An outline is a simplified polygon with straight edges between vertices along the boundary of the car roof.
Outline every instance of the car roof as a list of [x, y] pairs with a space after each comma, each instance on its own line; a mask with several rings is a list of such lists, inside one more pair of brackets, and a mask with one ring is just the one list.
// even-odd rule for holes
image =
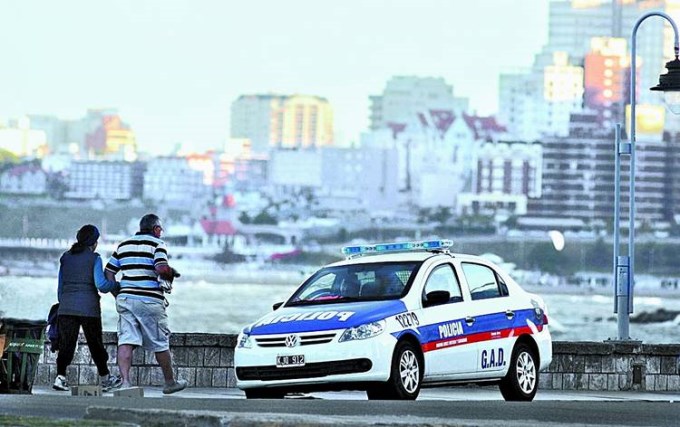
[[331, 267], [348, 265], [393, 262], [421, 262], [434, 257], [456, 258], [482, 262], [488, 265], [488, 261], [476, 255], [452, 253], [446, 253], [427, 251], [413, 251], [409, 252], [397, 252], [374, 255], [369, 255], [357, 256], [327, 265], [327, 267]]

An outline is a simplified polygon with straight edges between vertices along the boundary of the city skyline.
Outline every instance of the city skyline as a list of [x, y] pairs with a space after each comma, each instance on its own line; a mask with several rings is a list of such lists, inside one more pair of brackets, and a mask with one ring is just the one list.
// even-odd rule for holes
[[455, 96], [470, 98], [471, 110], [483, 114], [495, 114], [498, 103], [498, 73], [531, 67], [533, 57], [547, 41], [548, 2], [486, 0], [477, 2], [421, 1], [353, 1], [331, 4], [302, 0], [284, 4], [262, 0], [236, 6], [222, 2], [148, 1], [140, 4], [130, 1], [103, 4], [76, 0], [61, 5], [37, 0], [6, 4], [0, 22], [1, 45], [8, 65], [0, 70], [0, 77], [5, 84], [5, 102], [0, 103], [0, 119], [30, 114], [52, 114], [66, 118], [79, 117], [87, 108], [114, 107], [134, 130], [141, 150], [164, 155], [181, 142], [197, 150], [220, 148], [229, 136], [229, 106], [239, 95], [253, 93], [305, 94], [326, 97], [334, 109], [336, 140], [340, 146], [359, 141], [359, 133], [368, 128], [369, 96], [380, 93], [392, 75], [442, 76], [454, 89]]

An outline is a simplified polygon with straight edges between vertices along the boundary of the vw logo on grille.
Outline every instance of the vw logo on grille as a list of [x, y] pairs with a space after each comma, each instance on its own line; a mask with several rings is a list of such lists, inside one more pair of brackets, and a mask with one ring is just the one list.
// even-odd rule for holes
[[297, 335], [293, 334], [289, 335], [285, 338], [285, 343], [286, 347], [294, 347], [298, 345], [299, 341], [299, 339]]

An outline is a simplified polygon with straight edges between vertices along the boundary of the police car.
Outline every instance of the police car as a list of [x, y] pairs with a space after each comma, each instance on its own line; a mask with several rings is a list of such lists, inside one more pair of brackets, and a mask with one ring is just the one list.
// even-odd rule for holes
[[348, 259], [323, 267], [300, 285], [284, 303], [275, 304], [273, 312], [244, 328], [238, 337], [234, 361], [238, 387], [245, 391], [247, 398], [282, 398], [286, 393], [295, 392], [352, 389], [366, 391], [369, 399], [416, 399], [422, 387], [464, 383], [497, 383], [505, 400], [531, 401], [537, 392], [539, 371], [548, 366], [553, 356], [546, 305], [539, 296], [526, 292], [507, 274], [492, 263], [478, 256], [450, 253], [451, 240], [349, 246], [342, 249]]

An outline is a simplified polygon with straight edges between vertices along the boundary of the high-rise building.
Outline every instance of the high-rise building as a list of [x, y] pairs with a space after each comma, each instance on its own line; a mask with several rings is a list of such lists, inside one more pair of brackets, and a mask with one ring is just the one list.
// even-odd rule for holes
[[565, 137], [547, 137], [542, 141], [543, 153], [542, 184], [541, 198], [529, 198], [528, 211], [529, 216], [556, 218], [577, 218], [586, 221], [609, 219], [613, 216], [614, 180], [614, 162], [613, 131], [602, 129], [595, 113], [574, 115], [569, 135]]
[[[566, 51], [576, 64], [581, 63], [591, 47], [591, 39], [598, 37], [622, 37], [628, 39], [637, 20], [645, 13], [655, 10], [664, 11], [677, 20], [680, 16], [678, 12], [678, 0], [617, 1], [613, 6], [611, 1], [576, 0], [568, 1], [563, 0], [550, 2], [548, 48], [553, 51]], [[637, 40], [637, 54], [641, 64], [639, 71], [639, 101], [643, 103], [658, 103], [659, 95], [649, 91], [647, 89], [658, 84], [658, 76], [663, 70], [664, 64], [672, 58], [672, 39], [668, 41], [670, 27], [664, 19], [647, 19], [639, 28]]]
[[137, 151], [137, 146], [134, 133], [115, 111], [109, 110], [88, 110], [88, 114], [84, 119], [87, 123], [90, 129], [87, 134], [85, 142], [85, 148], [90, 157], [95, 156], [103, 156], [110, 159], [133, 161], [136, 159]]
[[30, 125], [33, 129], [44, 131], [46, 135], [47, 151], [51, 154], [70, 154], [80, 159], [97, 158], [132, 161], [136, 159], [137, 153], [137, 146], [135, 134], [123, 120], [115, 109], [89, 109], [84, 117], [78, 119], [68, 120], [49, 115], [29, 115]]
[[584, 79], [585, 88], [584, 103], [587, 108], [597, 111], [604, 127], [611, 128], [614, 123], [622, 121], [623, 106], [629, 98], [629, 83], [630, 59], [627, 50], [626, 40], [622, 38], [600, 37], [591, 38], [591, 49], [584, 58], [585, 81]]
[[[568, 62], [563, 66], [582, 67], [587, 88], [583, 102], [587, 108], [599, 110], [600, 115], [599, 126], [611, 127], [613, 122], [621, 118], [625, 103], [629, 102], [628, 81], [630, 48], [623, 40], [629, 37], [637, 20], [644, 14], [652, 10], [661, 10], [676, 18], [680, 18], [680, 0], [651, 0], [643, 1], [621, 0], [608, 1], [598, 0], [559, 0], [550, 2], [548, 42], [536, 57], [531, 71], [527, 73], [502, 75], [500, 79], [499, 102], [499, 118], [517, 138], [532, 139], [553, 135], [566, 136], [563, 117], [582, 111], [576, 103], [570, 112], [568, 103], [559, 105], [559, 111], [554, 110], [556, 104], [552, 102], [545, 103], [540, 98], [540, 87], [547, 88], [548, 68], [555, 65], [555, 54], [566, 55]], [[661, 104], [661, 95], [646, 89], [658, 84], [659, 73], [665, 72], [664, 65], [672, 56], [673, 31], [665, 19], [648, 19], [638, 30], [637, 45], [638, 68], [637, 73], [637, 101], [642, 104]], [[557, 117], [556, 128], [549, 126], [544, 131], [536, 128]], [[560, 86], [569, 86], [564, 82]]]
[[391, 123], [405, 123], [411, 120], [419, 113], [431, 110], [451, 110], [459, 112], [468, 110], [468, 99], [454, 96], [452, 86], [446, 83], [444, 79], [439, 77], [395, 76], [388, 81], [382, 95], [370, 96], [370, 129], [375, 130], [385, 128]]
[[566, 136], [569, 131], [569, 123], [571, 114], [582, 109], [584, 88], [583, 84], [584, 78], [583, 67], [570, 65], [568, 55], [564, 52], [558, 51], [553, 53], [553, 63], [546, 66], [543, 71], [543, 95], [544, 107], [541, 111], [545, 114], [541, 121], [544, 125], [543, 134]]
[[583, 67], [572, 65], [567, 52], [557, 51], [552, 53], [548, 62], [546, 56], [541, 56], [544, 66], [527, 73], [517, 74], [504, 74], [500, 76], [499, 105], [499, 120], [507, 126], [509, 132], [516, 138], [529, 141], [541, 139], [545, 135], [567, 136], [569, 129], [569, 120], [571, 114], [582, 110], [584, 89], [583, 82]]
[[538, 125], [539, 121], [542, 91], [542, 76], [532, 72], [514, 73], [501, 74], [499, 78], [499, 107], [498, 120], [505, 125], [510, 133], [517, 138], [532, 141], [541, 138]]
[[235, 139], [249, 139], [251, 152], [256, 155], [267, 154], [271, 148], [308, 148], [329, 146], [333, 145], [333, 113], [330, 104], [325, 98], [303, 95], [242, 95], [231, 105], [231, 137]]

